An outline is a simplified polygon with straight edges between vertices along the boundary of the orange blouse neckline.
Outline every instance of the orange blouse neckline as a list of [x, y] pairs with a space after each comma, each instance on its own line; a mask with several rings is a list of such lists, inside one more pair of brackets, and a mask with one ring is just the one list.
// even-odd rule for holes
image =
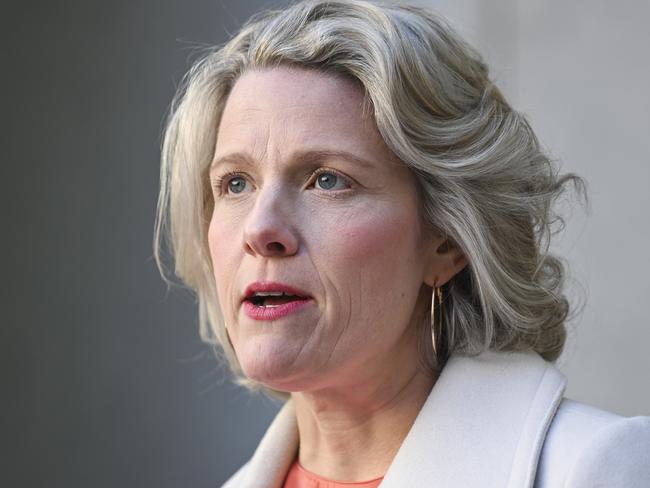
[[371, 480], [360, 482], [342, 482], [323, 477], [309, 471], [301, 465], [298, 458], [296, 458], [290, 468], [284, 483], [283, 488], [370, 488], [377, 488], [383, 479], [383, 476]]

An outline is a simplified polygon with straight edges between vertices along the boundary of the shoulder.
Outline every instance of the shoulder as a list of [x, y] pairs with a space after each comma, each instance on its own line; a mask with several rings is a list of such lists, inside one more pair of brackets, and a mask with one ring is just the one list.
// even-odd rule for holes
[[240, 487], [250, 461], [243, 465], [227, 480], [222, 484], [221, 488], [236, 488]]
[[563, 399], [549, 428], [541, 453], [538, 470], [536, 488], [563, 486], [570, 488], [583, 488], [599, 486], [615, 488], [620, 487], [642, 487], [650, 486], [650, 417], [625, 417], [591, 406], [568, 399]]

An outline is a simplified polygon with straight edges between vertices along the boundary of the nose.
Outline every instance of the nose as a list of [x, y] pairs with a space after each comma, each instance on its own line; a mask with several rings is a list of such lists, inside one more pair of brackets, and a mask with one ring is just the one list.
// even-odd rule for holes
[[299, 242], [293, 220], [295, 213], [295, 208], [291, 200], [286, 197], [281, 187], [279, 185], [260, 190], [253, 208], [251, 212], [246, 218], [244, 234], [244, 244], [247, 254], [271, 257], [291, 256], [298, 251]]

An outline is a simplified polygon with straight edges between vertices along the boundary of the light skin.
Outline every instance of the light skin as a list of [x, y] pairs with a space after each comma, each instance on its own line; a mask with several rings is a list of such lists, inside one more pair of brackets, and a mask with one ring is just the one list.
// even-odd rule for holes
[[[300, 441], [299, 460], [307, 470], [338, 481], [365, 481], [384, 475], [436, 380], [436, 371], [423, 371], [418, 364], [417, 325], [427, 318], [433, 283], [440, 287], [467, 264], [459, 249], [441, 236], [423, 232], [414, 178], [410, 170], [398, 161], [382, 140], [373, 118], [362, 114], [363, 91], [348, 79], [304, 69], [278, 67], [245, 72], [233, 86], [220, 122], [210, 177], [215, 207], [209, 224], [208, 238], [218, 296], [235, 352], [245, 374], [271, 388], [290, 392], [295, 405]], [[260, 321], [247, 317], [241, 304], [242, 293], [249, 283], [264, 280], [280, 281], [306, 291], [314, 300], [300, 311], [273, 321]], [[305, 156], [305, 151], [349, 152], [356, 160], [338, 155]], [[217, 180], [229, 171], [238, 173], [225, 178], [217, 189]]]

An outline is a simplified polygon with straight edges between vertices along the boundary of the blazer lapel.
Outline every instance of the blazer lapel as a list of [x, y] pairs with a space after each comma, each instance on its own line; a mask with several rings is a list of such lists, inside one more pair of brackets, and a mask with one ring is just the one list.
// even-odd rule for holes
[[[533, 486], [539, 455], [550, 423], [561, 400], [567, 381], [559, 370], [535, 353], [509, 353], [488, 351], [474, 357], [454, 355], [449, 359], [396, 455], [381, 484], [381, 488], [425, 487], [448, 488], [498, 487], [529, 488]], [[289, 399], [277, 414], [248, 464], [240, 486], [255, 488], [281, 488], [287, 472], [298, 451], [299, 437], [293, 402]]]
[[290, 399], [281, 408], [264, 435], [247, 466], [240, 487], [245, 488], [282, 488], [283, 483], [291, 464], [297, 455], [299, 443], [299, 436], [296, 417], [293, 403]]
[[562, 397], [567, 379], [552, 365], [535, 353], [507, 353], [489, 351], [475, 357], [451, 356], [387, 472], [381, 485], [382, 488], [394, 488], [407, 486], [449, 488], [497, 487], [524, 488], [533, 486], [539, 454], [548, 428]]

